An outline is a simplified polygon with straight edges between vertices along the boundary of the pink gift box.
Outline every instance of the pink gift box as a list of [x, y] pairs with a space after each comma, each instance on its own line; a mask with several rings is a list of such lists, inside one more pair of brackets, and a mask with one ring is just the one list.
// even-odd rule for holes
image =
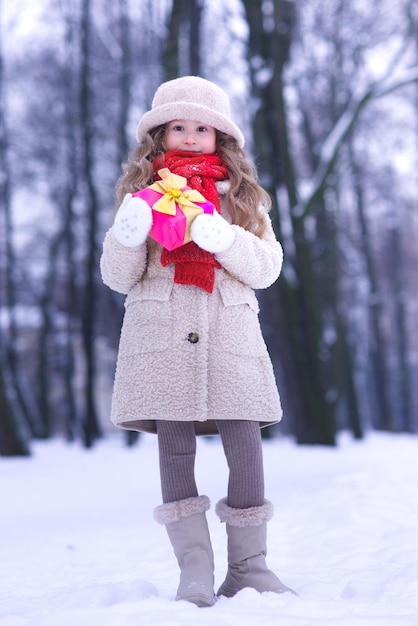
[[[146, 201], [152, 209], [153, 224], [149, 236], [159, 243], [165, 248], [170, 251], [181, 246], [190, 241], [190, 235], [189, 233], [191, 220], [189, 216], [176, 203], [176, 211], [175, 215], [171, 215], [155, 210], [153, 206], [157, 200], [161, 199], [162, 194], [148, 187], [140, 191], [134, 193], [132, 197], [139, 197]], [[202, 212], [213, 214], [215, 210], [214, 205], [208, 201], [203, 202], [195, 202], [194, 204], [202, 209]]]

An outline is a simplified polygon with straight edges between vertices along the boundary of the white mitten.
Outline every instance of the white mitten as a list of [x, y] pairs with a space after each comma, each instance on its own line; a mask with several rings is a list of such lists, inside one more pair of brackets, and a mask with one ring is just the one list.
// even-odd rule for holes
[[191, 239], [201, 248], [212, 253], [218, 253], [226, 251], [231, 247], [235, 240], [235, 234], [234, 230], [231, 226], [216, 210], [213, 214], [200, 214], [194, 219], [191, 225]]
[[117, 213], [112, 230], [115, 237], [119, 243], [127, 247], [135, 247], [145, 242], [152, 226], [152, 211], [149, 205], [145, 201], [138, 197], [132, 197], [132, 195], [127, 193]]

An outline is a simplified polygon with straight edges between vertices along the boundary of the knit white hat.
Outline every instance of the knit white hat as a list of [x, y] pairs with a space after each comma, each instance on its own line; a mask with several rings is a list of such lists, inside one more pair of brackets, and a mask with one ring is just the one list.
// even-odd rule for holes
[[244, 137], [238, 126], [230, 119], [230, 106], [228, 97], [222, 89], [212, 82], [197, 76], [185, 76], [161, 84], [154, 96], [151, 110], [145, 113], [138, 123], [136, 134], [137, 139], [140, 143], [147, 132], [160, 125], [179, 119], [185, 119], [203, 123], [212, 127], [235, 138], [240, 147], [244, 146]]

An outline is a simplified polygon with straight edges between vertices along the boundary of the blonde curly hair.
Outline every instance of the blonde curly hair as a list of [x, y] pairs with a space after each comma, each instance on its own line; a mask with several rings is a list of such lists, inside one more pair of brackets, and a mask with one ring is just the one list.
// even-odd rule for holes
[[[245, 152], [238, 144], [235, 138], [231, 136], [216, 130], [216, 152], [226, 165], [230, 184], [226, 196], [226, 201], [232, 222], [261, 237], [266, 229], [266, 213], [271, 209], [271, 198], [259, 184], [256, 168], [248, 158]], [[153, 183], [153, 164], [156, 158], [165, 154], [164, 139], [166, 126], [162, 125], [150, 130], [145, 136], [143, 140], [134, 150], [129, 161], [123, 165], [123, 173], [117, 182], [116, 189], [117, 206], [120, 206], [125, 194], [136, 192]], [[259, 210], [262, 206], [264, 211]]]

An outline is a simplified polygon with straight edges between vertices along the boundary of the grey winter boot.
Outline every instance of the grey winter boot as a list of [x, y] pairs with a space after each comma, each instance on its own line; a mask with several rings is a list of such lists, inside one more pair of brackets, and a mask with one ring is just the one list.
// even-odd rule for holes
[[221, 521], [226, 523], [228, 543], [228, 570], [225, 580], [217, 592], [218, 596], [232, 597], [240, 590], [247, 587], [252, 588], [261, 593], [268, 591], [279, 593], [294, 592], [280, 581], [278, 577], [267, 567], [265, 558], [267, 553], [266, 538], [267, 521], [273, 517], [273, 506], [267, 499], [263, 505], [246, 509], [239, 509], [228, 507], [226, 498], [220, 501], [216, 507], [216, 512]]
[[215, 602], [214, 589], [214, 562], [207, 521], [205, 513], [210, 507], [209, 499], [205, 496], [197, 496], [174, 502], [164, 504], [157, 507], [154, 511], [154, 517], [156, 521], [166, 526], [167, 532], [180, 568], [180, 583], [177, 591], [176, 600], [185, 600], [195, 604], [200, 607], [212, 606]]

